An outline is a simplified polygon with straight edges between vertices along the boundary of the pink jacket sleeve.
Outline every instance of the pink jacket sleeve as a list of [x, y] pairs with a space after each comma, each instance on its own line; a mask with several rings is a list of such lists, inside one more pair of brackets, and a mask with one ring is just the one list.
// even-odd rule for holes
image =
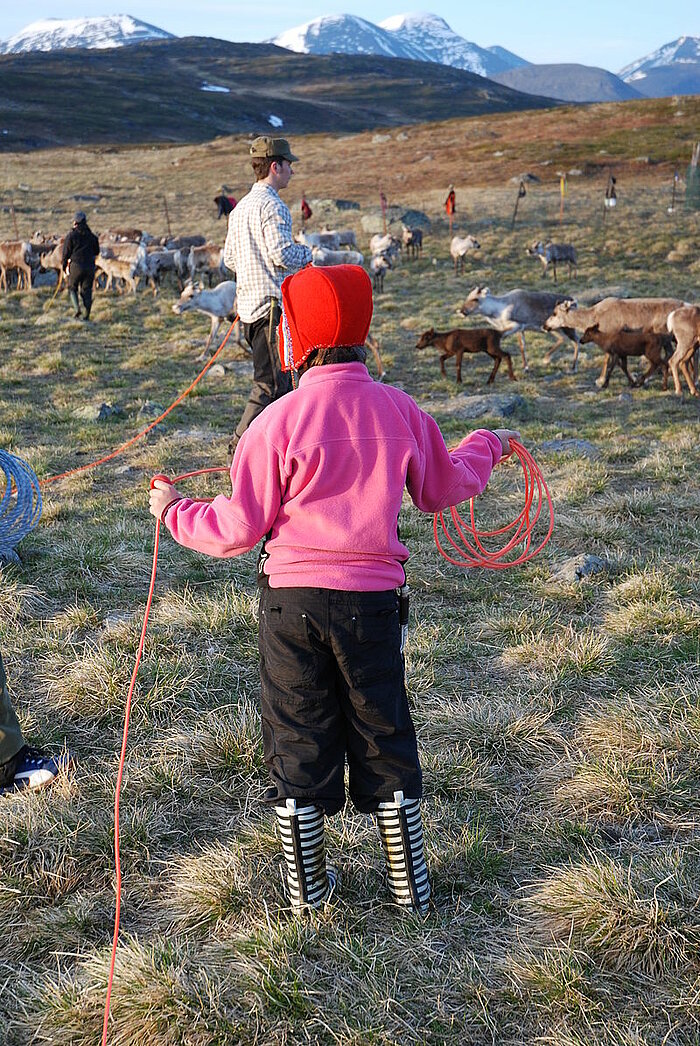
[[467, 500], [483, 491], [490, 477], [493, 468], [502, 458], [502, 447], [500, 439], [495, 433], [482, 429], [469, 433], [453, 451], [448, 451], [438, 425], [431, 416], [419, 410], [420, 420], [419, 453], [409, 464], [406, 485], [412, 499], [420, 510], [432, 513]]
[[175, 504], [166, 515], [165, 524], [176, 541], [184, 546], [215, 557], [226, 558], [242, 554], [253, 548], [270, 529], [279, 512], [284, 487], [286, 480], [282, 475], [282, 458], [263, 436], [258, 435], [256, 430], [256, 438], [242, 437], [231, 470], [232, 492], [230, 498], [220, 494], [210, 503], [195, 501], [185, 498]]

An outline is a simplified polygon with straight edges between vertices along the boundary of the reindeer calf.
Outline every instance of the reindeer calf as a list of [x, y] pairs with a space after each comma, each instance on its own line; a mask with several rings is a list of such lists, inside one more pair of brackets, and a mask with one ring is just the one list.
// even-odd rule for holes
[[[601, 374], [596, 383], [599, 387], [607, 388], [612, 370], [617, 364], [624, 372], [631, 387], [643, 385], [660, 368], [663, 372], [663, 389], [666, 390], [668, 381], [668, 365], [667, 352], [670, 348], [670, 336], [662, 335], [624, 328], [614, 333], [602, 333], [597, 323], [586, 329], [581, 338], [582, 343], [595, 342], [606, 354]], [[628, 373], [627, 358], [645, 356], [650, 365], [644, 374], [635, 382]]]
[[456, 382], [462, 383], [461, 368], [462, 358], [465, 353], [485, 352], [496, 361], [486, 384], [493, 383], [501, 362], [505, 359], [510, 380], [517, 380], [514, 374], [510, 355], [500, 348], [502, 333], [492, 328], [457, 329], [443, 332], [437, 332], [431, 328], [422, 334], [415, 348], [420, 350], [432, 344], [441, 350], [440, 361], [442, 375], [446, 377], [445, 360], [454, 355], [456, 362]]

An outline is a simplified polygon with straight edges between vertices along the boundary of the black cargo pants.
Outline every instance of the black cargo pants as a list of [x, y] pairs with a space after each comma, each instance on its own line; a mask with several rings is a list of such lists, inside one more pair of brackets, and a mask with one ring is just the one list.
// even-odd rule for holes
[[93, 296], [93, 287], [95, 275], [95, 269], [82, 269], [71, 263], [66, 283], [69, 290], [80, 294], [85, 311], [86, 317], [89, 317], [91, 309]]
[[345, 800], [344, 769], [347, 758], [350, 797], [359, 812], [375, 812], [381, 801], [392, 800], [397, 789], [410, 798], [421, 798], [422, 784], [415, 733], [406, 697], [397, 592], [349, 592], [315, 588], [261, 589], [259, 638], [264, 756], [272, 782], [265, 799], [274, 804], [289, 798], [313, 802], [330, 815], [341, 809]]
[[245, 409], [228, 446], [229, 456], [232, 457], [239, 439], [253, 420], [266, 406], [292, 389], [291, 373], [282, 371], [277, 344], [277, 333], [281, 312], [277, 302], [272, 302], [270, 310], [265, 316], [250, 324], [243, 323], [243, 333], [252, 350], [254, 367], [253, 384]]

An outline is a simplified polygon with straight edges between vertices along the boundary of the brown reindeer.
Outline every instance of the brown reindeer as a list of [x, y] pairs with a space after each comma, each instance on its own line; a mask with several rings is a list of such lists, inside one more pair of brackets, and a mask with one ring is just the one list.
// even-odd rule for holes
[[[612, 371], [617, 364], [624, 372], [630, 386], [642, 386], [660, 368], [663, 372], [663, 389], [667, 390], [668, 376], [668, 357], [671, 351], [671, 335], [664, 335], [635, 330], [631, 331], [626, 328], [614, 333], [602, 333], [597, 322], [586, 329], [581, 338], [581, 343], [594, 342], [605, 352], [606, 356], [601, 374], [596, 383], [599, 387], [607, 388]], [[635, 382], [628, 373], [627, 358], [645, 356], [649, 363], [649, 369]]]
[[501, 362], [505, 359], [510, 380], [517, 380], [513, 372], [511, 356], [500, 348], [502, 333], [492, 328], [455, 329], [443, 332], [437, 332], [431, 328], [422, 334], [415, 348], [420, 350], [432, 344], [441, 350], [440, 361], [442, 375], [446, 377], [445, 360], [454, 355], [456, 363], [456, 382], [462, 383], [461, 369], [462, 359], [465, 352], [470, 353], [484, 352], [496, 361], [486, 384], [493, 383]]

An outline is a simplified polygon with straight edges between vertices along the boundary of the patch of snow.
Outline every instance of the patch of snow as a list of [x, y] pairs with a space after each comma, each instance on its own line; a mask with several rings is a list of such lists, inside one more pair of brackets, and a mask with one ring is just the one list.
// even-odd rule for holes
[[210, 92], [223, 93], [230, 93], [230, 88], [223, 86], [212, 84], [205, 81], [199, 90]]
[[268, 117], [268, 123], [272, 126], [276, 128], [280, 128], [284, 126], [284, 123], [283, 119], [271, 113]]

